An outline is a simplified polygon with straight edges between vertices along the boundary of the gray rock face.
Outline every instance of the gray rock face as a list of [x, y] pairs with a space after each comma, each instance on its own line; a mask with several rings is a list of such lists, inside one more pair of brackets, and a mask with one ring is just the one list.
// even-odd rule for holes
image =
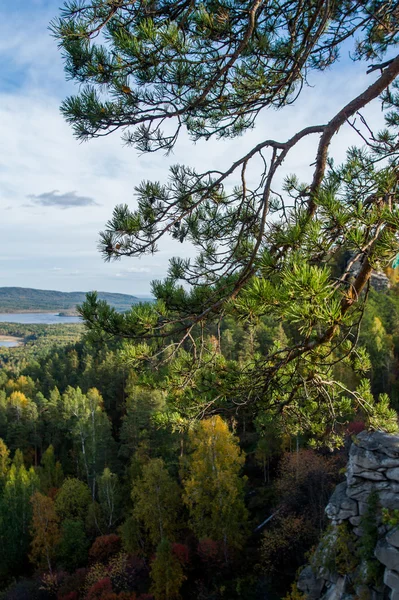
[[[339, 532], [337, 526], [344, 522], [348, 523], [350, 531], [361, 539], [365, 525], [362, 518], [370, 511], [369, 497], [372, 492], [377, 492], [380, 507], [399, 510], [399, 437], [380, 432], [361, 432], [357, 437], [357, 441], [351, 446], [346, 474], [346, 481], [337, 486], [326, 508], [326, 513], [331, 521], [332, 527], [329, 533], [324, 537], [319, 556], [328, 555], [329, 549], [334, 551], [334, 544]], [[375, 557], [384, 567], [384, 584], [377, 588], [364, 584], [358, 585], [355, 595], [351, 595], [355, 581], [361, 582], [370, 580], [364, 570], [368, 564], [366, 560], [357, 566], [354, 573], [347, 573], [344, 577], [335, 572], [330, 572], [331, 564], [322, 566], [317, 569], [307, 568], [302, 571], [297, 584], [299, 589], [311, 600], [352, 600], [356, 597], [368, 598], [372, 600], [399, 600], [399, 527], [389, 530], [388, 526], [383, 523], [380, 508], [375, 515], [379, 540], [374, 551]]]
[[393, 468], [387, 469], [386, 473], [386, 477], [395, 481], [399, 482], [399, 467], [397, 467]]
[[399, 458], [399, 436], [395, 436], [381, 431], [375, 431], [371, 432], [363, 431], [357, 435], [357, 446], [366, 450], [383, 454], [389, 457], [395, 458]]
[[397, 548], [399, 548], [399, 528], [397, 528], [392, 530], [387, 534], [386, 539], [389, 544]]
[[354, 472], [373, 470], [377, 470], [381, 465], [378, 459], [374, 453], [366, 448], [365, 448], [360, 445], [359, 446], [352, 444], [349, 455], [349, 460], [352, 466]]
[[388, 489], [379, 493], [379, 500], [382, 507], [390, 509], [399, 509], [399, 495], [397, 491], [394, 491], [389, 488]]
[[375, 555], [378, 560], [385, 566], [390, 570], [394, 570], [399, 571], [399, 550], [387, 542], [386, 539], [381, 539], [377, 544], [375, 551]]
[[332, 520], [344, 520], [358, 515], [358, 507], [355, 501], [348, 497], [347, 492], [347, 486], [346, 482], [341, 482], [335, 489], [325, 510], [328, 517]]
[[348, 497], [355, 500], [359, 502], [367, 503], [368, 498], [372, 491], [385, 491], [396, 492], [397, 490], [391, 487], [398, 485], [385, 481], [378, 481], [374, 482], [367, 480], [360, 480], [360, 478], [356, 480], [356, 484], [348, 486], [347, 493]]
[[340, 600], [344, 597], [346, 585], [346, 577], [340, 576], [337, 581], [336, 584], [332, 585], [327, 592], [323, 597], [322, 600]]
[[297, 585], [298, 589], [304, 593], [311, 600], [315, 600], [319, 598], [323, 588], [325, 584], [325, 580], [321, 578], [316, 576], [313, 570], [310, 566], [306, 566], [301, 572], [299, 576], [297, 581]]
[[386, 569], [384, 573], [384, 583], [394, 591], [395, 593], [399, 594], [399, 573], [397, 572], [392, 570]]

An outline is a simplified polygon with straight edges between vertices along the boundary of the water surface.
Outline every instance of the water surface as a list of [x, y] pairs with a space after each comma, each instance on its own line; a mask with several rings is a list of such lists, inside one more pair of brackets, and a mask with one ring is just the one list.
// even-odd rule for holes
[[61, 316], [57, 313], [40, 313], [0, 313], [0, 323], [10, 323], [33, 324], [52, 324], [75, 323], [81, 322], [81, 317], [73, 317]]
[[0, 347], [17, 347], [19, 344], [20, 346], [20, 341], [16, 340], [17, 341], [8, 341], [0, 340]]

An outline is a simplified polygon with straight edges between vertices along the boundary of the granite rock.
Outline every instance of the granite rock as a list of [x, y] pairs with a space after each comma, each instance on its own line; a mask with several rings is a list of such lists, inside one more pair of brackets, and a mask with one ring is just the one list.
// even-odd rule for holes
[[316, 576], [313, 570], [310, 566], [306, 566], [301, 572], [299, 576], [297, 581], [297, 585], [298, 589], [304, 593], [309, 600], [315, 600], [320, 597], [320, 595], [325, 584], [325, 579], [316, 577]]
[[358, 509], [356, 501], [347, 497], [347, 486], [346, 482], [342, 482], [341, 484], [337, 485], [325, 510], [328, 517], [333, 520], [344, 520], [358, 515]]
[[330, 587], [327, 592], [322, 598], [322, 600], [340, 600], [344, 597], [346, 585], [346, 577], [340, 576], [335, 584]]
[[392, 468], [386, 470], [386, 477], [397, 482], [399, 482], [399, 465], [398, 467]]
[[378, 540], [374, 553], [377, 559], [386, 567], [390, 570], [399, 570], [399, 550], [387, 542], [386, 539]]
[[[374, 453], [377, 452], [385, 455], [391, 458], [399, 458], [399, 436], [395, 436], [381, 431], [375, 431], [371, 432], [363, 431], [357, 435], [357, 441], [356, 446]], [[377, 466], [382, 466], [381, 464]]]
[[386, 537], [387, 542], [391, 545], [397, 548], [399, 548], [399, 528], [395, 528], [395, 529], [390, 530]]
[[391, 569], [386, 569], [384, 573], [384, 581], [385, 585], [386, 585], [399, 594], [399, 574], [397, 571], [389, 570]]

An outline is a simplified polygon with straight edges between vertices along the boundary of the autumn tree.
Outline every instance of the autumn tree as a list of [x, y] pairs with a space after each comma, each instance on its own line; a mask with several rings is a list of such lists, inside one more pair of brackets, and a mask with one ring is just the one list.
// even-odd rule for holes
[[162, 459], [151, 459], [143, 468], [143, 473], [142, 478], [136, 480], [133, 486], [132, 497], [134, 504], [133, 514], [143, 525], [147, 531], [152, 544], [157, 545], [165, 538], [173, 539], [178, 527], [178, 515], [181, 501], [179, 487], [169, 474]]
[[55, 556], [57, 546], [61, 538], [59, 522], [60, 520], [55, 509], [54, 501], [50, 498], [37, 491], [31, 496], [31, 502], [33, 511], [31, 527], [32, 538], [31, 547], [30, 560], [39, 566], [46, 564], [49, 572], [52, 573], [52, 563]]
[[151, 592], [154, 596], [155, 600], [178, 600], [180, 597], [180, 589], [186, 578], [182, 568], [181, 563], [172, 551], [172, 547], [170, 543], [167, 539], [163, 539], [158, 545], [156, 554], [151, 566], [151, 571], [150, 573], [152, 581]]
[[0, 490], [2, 490], [10, 465], [10, 454], [9, 450], [3, 440], [0, 437]]
[[192, 527], [199, 538], [210, 538], [221, 543], [227, 561], [229, 549], [242, 547], [245, 538], [247, 515], [247, 511], [244, 504], [244, 480], [240, 475], [245, 459], [239, 447], [236, 439], [220, 416], [214, 416], [199, 423], [197, 428], [190, 433], [190, 440], [192, 452], [189, 458], [188, 473], [184, 481], [184, 488], [183, 499], [189, 510]]
[[21, 391], [17, 389], [11, 393], [7, 400], [7, 442], [11, 450], [21, 449], [26, 450], [29, 444], [28, 439], [36, 443], [35, 434], [35, 430], [38, 417], [37, 405]]

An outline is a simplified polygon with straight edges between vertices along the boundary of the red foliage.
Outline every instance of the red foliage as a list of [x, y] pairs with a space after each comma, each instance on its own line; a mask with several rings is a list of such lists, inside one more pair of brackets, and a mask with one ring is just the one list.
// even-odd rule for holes
[[107, 594], [113, 593], [111, 580], [107, 577], [100, 580], [91, 586], [87, 593], [86, 600], [104, 600]]
[[137, 600], [137, 596], [134, 592], [130, 593], [131, 592], [121, 592], [118, 594], [117, 594], [113, 592], [109, 593], [105, 593], [105, 594], [101, 596], [101, 600]]
[[53, 501], [54, 500], [60, 488], [52, 487], [47, 491], [46, 495], [50, 497]]
[[183, 566], [187, 565], [189, 562], [189, 548], [184, 544], [177, 543], [173, 543], [172, 548], [172, 552]]
[[121, 548], [121, 539], [117, 534], [113, 534], [97, 537], [89, 551], [89, 556], [92, 562], [106, 562], [111, 556], [120, 552]]
[[366, 429], [366, 427], [364, 421], [360, 420], [356, 420], [348, 424], [347, 431], [348, 435], [356, 435], [362, 431]]
[[204, 538], [199, 541], [197, 549], [198, 554], [203, 561], [208, 562], [212, 562], [218, 560], [220, 557], [220, 548], [218, 542], [215, 541], [209, 538]]
[[149, 594], [143, 593], [145, 594], [141, 594], [137, 599], [138, 600], [154, 600], [154, 597], [150, 594]]
[[79, 596], [79, 590], [83, 589], [87, 573], [87, 569], [81, 568], [76, 570], [73, 574], [69, 574], [62, 572], [58, 572], [57, 575], [60, 586], [58, 591], [57, 600], [76, 600]]

